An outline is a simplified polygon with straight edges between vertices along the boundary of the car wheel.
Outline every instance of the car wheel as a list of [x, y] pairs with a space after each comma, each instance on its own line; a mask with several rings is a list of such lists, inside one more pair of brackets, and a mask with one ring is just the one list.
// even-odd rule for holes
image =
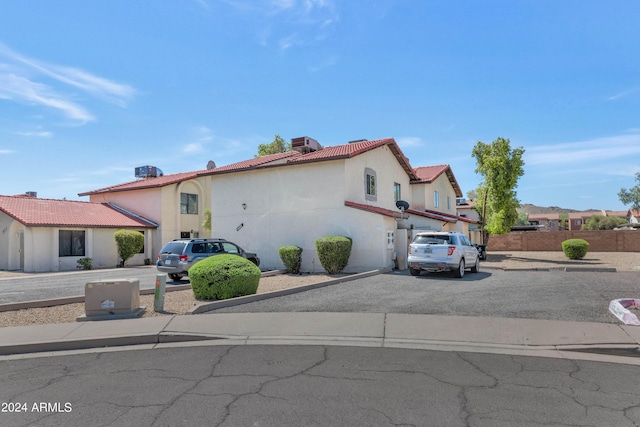
[[168, 274], [169, 278], [174, 281], [179, 281], [181, 280], [181, 276], [178, 274], [177, 274], [172, 273]]
[[474, 273], [478, 273], [480, 268], [480, 257], [478, 257], [477, 256], [475, 265], [471, 268], [471, 272]]
[[410, 274], [413, 276], [419, 276], [421, 274], [421, 270], [419, 269], [409, 268]]
[[458, 278], [462, 278], [464, 276], [465, 272], [465, 262], [463, 258], [460, 261], [458, 268], [454, 271], [454, 277]]

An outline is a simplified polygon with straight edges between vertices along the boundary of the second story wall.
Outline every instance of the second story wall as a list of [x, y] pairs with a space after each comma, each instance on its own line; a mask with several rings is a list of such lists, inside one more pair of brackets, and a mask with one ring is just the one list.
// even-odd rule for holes
[[[361, 154], [345, 161], [345, 176], [346, 200], [359, 203], [395, 210], [396, 193], [399, 192], [400, 199], [411, 203], [412, 194], [409, 183], [409, 177], [387, 145]], [[375, 194], [371, 194], [370, 182], [366, 181], [374, 176]]]

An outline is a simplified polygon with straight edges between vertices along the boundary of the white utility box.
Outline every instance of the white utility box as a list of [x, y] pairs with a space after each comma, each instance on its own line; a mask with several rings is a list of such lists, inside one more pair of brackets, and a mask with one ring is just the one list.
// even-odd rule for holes
[[85, 308], [86, 316], [102, 316], [107, 315], [132, 313], [139, 310], [140, 300], [139, 279], [118, 279], [113, 281], [97, 281], [85, 283]]

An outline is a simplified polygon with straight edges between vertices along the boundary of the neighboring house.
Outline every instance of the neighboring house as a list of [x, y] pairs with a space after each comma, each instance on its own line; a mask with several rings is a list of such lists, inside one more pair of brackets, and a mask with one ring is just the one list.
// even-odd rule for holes
[[[478, 221], [455, 215], [455, 199], [461, 192], [449, 165], [413, 169], [395, 141], [389, 138], [374, 141], [361, 140], [348, 144], [323, 148], [318, 144], [305, 145], [298, 151], [274, 154], [212, 169], [145, 179], [79, 194], [90, 196], [92, 202], [111, 201], [159, 222], [158, 235], [163, 243], [183, 234], [187, 237], [206, 236], [201, 227], [203, 209], [208, 208], [212, 211], [212, 236], [230, 239], [248, 250], [258, 252], [263, 268], [283, 268], [277, 252], [280, 246], [297, 245], [303, 248], [303, 271], [322, 271], [315, 252], [315, 239], [330, 235], [351, 236], [354, 246], [347, 270], [354, 271], [393, 266], [397, 255], [406, 256], [408, 232], [397, 231], [411, 228], [459, 231], [469, 235], [469, 227]], [[192, 219], [180, 207], [180, 200], [185, 193], [197, 194], [198, 208]], [[410, 207], [403, 215], [396, 205], [397, 200], [409, 201]]]
[[629, 210], [628, 215], [628, 219], [630, 224], [639, 224], [640, 222], [640, 210]]
[[[302, 269], [306, 271], [321, 271], [314, 244], [316, 238], [332, 235], [351, 236], [354, 244], [347, 271], [361, 271], [376, 268], [393, 267], [396, 254], [406, 259], [406, 237], [400, 238], [404, 229], [462, 230], [466, 219], [457, 217], [454, 209], [450, 213], [433, 210], [431, 205], [425, 206], [427, 194], [439, 191], [445, 203], [447, 195], [453, 196], [453, 206], [455, 210], [455, 194], [460, 191], [448, 166], [432, 176], [437, 183], [436, 191], [428, 188], [433, 182], [424, 180], [417, 174], [392, 138], [371, 141], [359, 141], [292, 156], [286, 159], [245, 168], [217, 168], [212, 171], [212, 199], [226, 200], [224, 204], [212, 203], [212, 220], [215, 234], [223, 229], [224, 237], [258, 252], [265, 267], [282, 268], [282, 263], [278, 256], [278, 247], [294, 244], [303, 248]], [[410, 203], [410, 207], [403, 215], [396, 206], [398, 199]], [[444, 172], [442, 180], [436, 180]]]
[[614, 216], [627, 219], [628, 211], [609, 211], [603, 210], [599, 211], [593, 210], [589, 211], [574, 212], [568, 213], [568, 218], [566, 218], [566, 226], [563, 227], [563, 220], [558, 213], [534, 214], [529, 214], [529, 221], [531, 225], [539, 226], [539, 230], [544, 231], [573, 230], [581, 230], [582, 226], [591, 218], [594, 216]]
[[87, 257], [92, 258], [94, 267], [116, 267], [119, 261], [114, 237], [114, 233], [120, 229], [138, 230], [145, 235], [145, 246], [143, 252], [135, 256], [127, 263], [143, 265], [145, 258], [151, 258], [155, 256], [150, 249], [152, 245], [152, 231], [156, 228], [157, 224], [113, 204], [44, 199], [26, 196], [0, 196], [0, 270], [23, 270], [27, 272], [39, 272], [76, 270], [78, 259]]
[[[211, 180], [210, 173], [214, 170], [230, 170], [256, 166], [269, 162], [275, 162], [299, 153], [289, 152], [271, 156], [267, 159], [260, 157], [220, 168], [210, 169], [145, 178], [95, 190], [79, 193], [79, 196], [89, 196], [91, 202], [111, 202], [137, 213], [157, 223], [159, 227], [154, 231], [152, 251], [154, 260], [164, 243], [179, 238], [188, 238], [207, 237], [212, 234], [201, 226], [205, 220], [204, 211], [211, 208], [212, 203]], [[225, 204], [224, 199], [215, 199], [220, 203]], [[219, 236], [218, 231], [214, 229], [213, 234]]]

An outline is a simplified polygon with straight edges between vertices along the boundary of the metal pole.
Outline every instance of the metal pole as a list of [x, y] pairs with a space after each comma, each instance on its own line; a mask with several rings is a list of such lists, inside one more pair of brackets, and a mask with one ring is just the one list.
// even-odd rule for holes
[[166, 284], [166, 274], [156, 274], [156, 280], [154, 296], [154, 311], [159, 312], [164, 312], [164, 304]]

